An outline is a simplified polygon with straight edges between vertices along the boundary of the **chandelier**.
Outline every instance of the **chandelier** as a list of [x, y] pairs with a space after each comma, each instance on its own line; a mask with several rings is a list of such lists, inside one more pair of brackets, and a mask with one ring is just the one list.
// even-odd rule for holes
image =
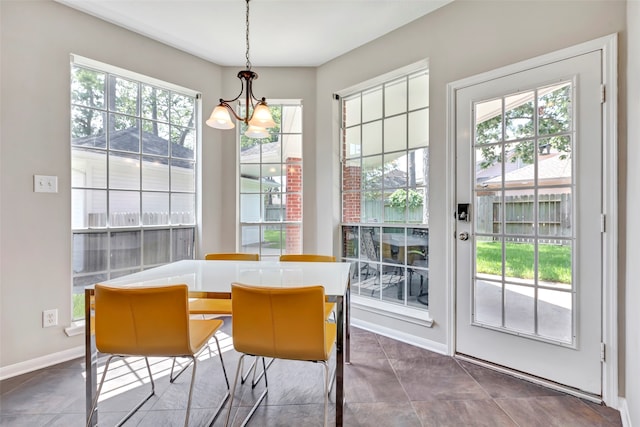
[[[249, 53], [249, 0], [246, 0], [246, 69], [238, 72], [237, 76], [241, 81], [241, 89], [240, 93], [236, 98], [229, 100], [225, 100], [220, 97], [219, 103], [214, 109], [206, 124], [211, 127], [219, 129], [232, 129], [236, 126], [231, 119], [232, 114], [237, 121], [244, 122], [248, 127], [244, 135], [250, 138], [264, 138], [269, 136], [267, 129], [275, 125], [265, 98], [258, 99], [254, 96], [252, 88], [253, 80], [257, 79], [259, 75], [251, 70], [251, 65]], [[243, 91], [245, 96], [244, 113], [244, 117], [239, 116], [230, 104], [238, 100], [243, 95]]]

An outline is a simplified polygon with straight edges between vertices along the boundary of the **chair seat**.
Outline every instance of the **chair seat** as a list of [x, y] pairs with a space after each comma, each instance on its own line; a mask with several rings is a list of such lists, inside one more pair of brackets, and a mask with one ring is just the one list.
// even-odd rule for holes
[[325, 333], [326, 334], [325, 338], [326, 344], [325, 348], [327, 349], [326, 359], [328, 360], [333, 347], [336, 342], [337, 334], [337, 325], [334, 323], [327, 323]]
[[196, 353], [207, 344], [207, 343], [216, 332], [223, 324], [223, 321], [219, 319], [190, 319], [189, 323], [190, 331], [190, 344], [194, 353]]
[[[230, 315], [232, 314], [231, 305], [232, 307], [231, 299], [198, 298], [190, 301], [189, 304], [189, 310], [190, 314], [204, 315], [209, 314]], [[325, 317], [328, 318], [335, 308], [335, 302], [325, 302]]]
[[231, 299], [203, 298], [200, 298], [189, 301], [189, 310], [190, 314], [200, 314], [202, 315], [207, 314], [232, 315], [232, 306]]
[[327, 318], [330, 316], [334, 309], [336, 304], [333, 302], [325, 302], [325, 318]]

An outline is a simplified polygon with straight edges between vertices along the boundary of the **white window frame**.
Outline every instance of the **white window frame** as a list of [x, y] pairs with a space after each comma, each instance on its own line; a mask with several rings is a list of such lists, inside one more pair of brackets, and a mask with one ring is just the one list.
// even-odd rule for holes
[[[72, 251], [74, 236], [81, 234], [103, 234], [106, 241], [106, 269], [97, 271], [76, 272], [74, 258], [72, 253], [72, 281], [71, 285], [72, 309], [72, 319], [79, 322], [83, 318], [73, 313], [85, 310], [73, 310], [77, 299], [79, 304], [84, 304], [84, 294], [78, 294], [77, 290], [97, 279], [106, 280], [166, 263], [146, 262], [144, 251], [144, 237], [146, 233], [167, 230], [169, 237], [169, 262], [176, 261], [174, 246], [179, 243], [175, 240], [176, 230], [192, 230], [180, 259], [189, 258], [193, 259], [195, 255], [198, 222], [199, 192], [198, 185], [199, 167], [199, 148], [201, 144], [201, 96], [198, 92], [127, 70], [77, 55], [71, 55], [70, 73], [76, 66], [104, 73], [108, 76], [113, 75], [194, 99], [193, 131], [194, 135], [193, 160], [175, 158], [170, 155], [158, 157], [166, 159], [167, 165], [176, 161], [186, 161], [193, 164], [194, 181], [192, 190], [178, 191], [170, 187], [161, 193], [168, 194], [169, 202], [167, 222], [144, 226], [142, 205], [136, 218], [131, 218], [131, 224], [112, 224], [107, 213], [106, 223], [95, 226], [87, 223], [84, 227], [72, 227]], [[140, 232], [139, 265], [117, 269], [112, 268], [111, 260], [111, 234], [118, 232]], [[194, 215], [178, 216], [171, 213], [172, 195], [179, 195], [193, 196]], [[105, 106], [100, 109], [106, 115], [110, 114], [107, 88], [105, 88]], [[133, 157], [138, 156], [141, 162], [150, 155], [142, 151], [142, 140], [139, 153], [131, 153]], [[139, 199], [142, 204], [142, 194], [146, 192], [141, 185], [136, 189], [131, 191], [140, 193]], [[108, 204], [110, 187], [108, 178], [105, 187], [98, 190], [106, 191]], [[94, 189], [84, 186], [74, 187], [72, 181], [72, 190]], [[143, 112], [138, 111], [137, 115], [131, 116], [140, 120]], [[104, 151], [109, 159], [110, 149], [107, 145]], [[77, 146], [71, 145], [69, 153], [73, 154]], [[107, 166], [107, 175], [112, 170]], [[70, 107], [74, 109], [73, 99]]]
[[[258, 253], [262, 260], [277, 260], [281, 254], [302, 252], [303, 237], [304, 203], [304, 161], [303, 154], [304, 132], [303, 123], [304, 109], [302, 99], [269, 99], [269, 107], [293, 107], [297, 109], [297, 115], [295, 129], [283, 129], [282, 123], [279, 134], [280, 152], [278, 160], [265, 161], [265, 153], [261, 148], [258, 161], [244, 162], [241, 143], [244, 127], [242, 123], [237, 126], [238, 174], [237, 196], [238, 200], [238, 248], [241, 252]], [[300, 177], [299, 192], [281, 191], [285, 183], [273, 184], [273, 188], [279, 188], [275, 193], [268, 192], [265, 187], [269, 185], [262, 173], [264, 167], [278, 167], [284, 171], [288, 164], [285, 157], [287, 148], [284, 143], [285, 138], [300, 138], [299, 155], [300, 161], [288, 166], [300, 167]], [[262, 199], [268, 194], [273, 195], [281, 202], [281, 214], [269, 219]], [[299, 219], [286, 219], [286, 198], [288, 194], [295, 194], [299, 199]], [[287, 225], [298, 229], [299, 235], [298, 239], [299, 247], [291, 252], [287, 252], [286, 231]], [[269, 243], [265, 238], [265, 231], [280, 230], [281, 238], [279, 247], [269, 248]], [[260, 210], [259, 215], [248, 215], [247, 208], [251, 204]], [[258, 188], [254, 191], [245, 191], [251, 179]], [[259, 175], [252, 171], [249, 177], [245, 172], [256, 167], [260, 170]], [[241, 102], [238, 110], [243, 111], [244, 106]], [[259, 194], [259, 198], [254, 197]]]
[[[427, 327], [431, 327], [433, 323], [427, 307], [425, 308], [407, 305], [407, 295], [402, 304], [389, 302], [381, 298], [375, 298], [359, 295], [357, 291], [357, 278], [352, 280], [352, 303], [361, 310], [378, 314]], [[336, 93], [341, 100], [359, 92], [365, 92], [369, 89], [383, 86], [385, 84], [422, 71], [428, 72], [429, 66], [428, 59], [417, 62], [366, 81], [340, 91]], [[391, 223], [343, 222], [344, 215], [343, 204], [343, 179], [342, 175], [344, 162], [343, 119], [342, 102], [339, 110], [340, 134], [339, 142], [341, 181], [340, 191], [341, 213], [341, 227], [367, 227], [382, 228], [389, 227], [409, 229], [427, 227], [429, 224], [405, 223]], [[352, 274], [357, 274], [362, 266], [362, 261], [356, 257], [345, 256], [342, 252], [343, 261], [354, 263]], [[405, 281], [408, 276], [409, 269], [405, 267]], [[341, 246], [344, 252], [345, 244], [341, 241]], [[383, 261], [380, 265], [388, 266]], [[427, 189], [429, 184], [425, 183]], [[427, 106], [427, 111], [431, 107]], [[424, 147], [428, 150], [429, 146]], [[428, 204], [428, 195], [426, 199]]]

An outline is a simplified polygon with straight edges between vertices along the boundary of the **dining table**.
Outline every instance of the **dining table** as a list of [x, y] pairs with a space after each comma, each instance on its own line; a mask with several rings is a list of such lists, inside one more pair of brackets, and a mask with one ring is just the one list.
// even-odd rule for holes
[[[190, 291], [199, 297], [220, 298], [230, 298], [232, 283], [242, 283], [256, 286], [275, 287], [291, 287], [315, 285], [322, 285], [328, 298], [336, 303], [336, 320], [337, 325], [335, 381], [336, 395], [335, 426], [342, 426], [344, 413], [344, 368], [350, 361], [350, 264], [341, 262], [308, 262], [246, 261], [181, 260], [99, 283], [113, 286], [132, 287], [158, 285], [187, 284]], [[85, 287], [85, 346], [86, 380], [86, 410], [88, 425], [97, 426], [99, 415], [97, 409], [90, 420], [92, 402], [96, 392], [97, 380], [97, 367], [99, 355], [96, 348], [93, 323], [95, 316], [93, 300], [94, 292], [94, 285]]]

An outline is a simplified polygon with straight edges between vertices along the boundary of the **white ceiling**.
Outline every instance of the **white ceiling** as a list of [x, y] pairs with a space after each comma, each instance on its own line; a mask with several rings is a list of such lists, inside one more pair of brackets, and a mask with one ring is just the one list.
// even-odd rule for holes
[[[251, 0], [250, 5], [250, 59], [253, 66], [318, 66], [433, 11], [454, 0]], [[241, 66], [245, 64], [245, 0], [56, 0], [55, 1], [223, 66]]]

